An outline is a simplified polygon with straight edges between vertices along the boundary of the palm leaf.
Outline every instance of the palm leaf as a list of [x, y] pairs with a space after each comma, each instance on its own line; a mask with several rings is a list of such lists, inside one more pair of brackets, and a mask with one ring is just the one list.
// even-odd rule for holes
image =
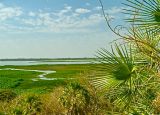
[[113, 100], [113, 103], [118, 104], [124, 109], [125, 108], [126, 108], [142, 94], [144, 94], [141, 92], [141, 88], [143, 85], [143, 80], [145, 76], [140, 76], [137, 71], [137, 67], [132, 54], [132, 50], [131, 45], [128, 49], [126, 45], [123, 45], [125, 46], [115, 44], [114, 47], [111, 47], [111, 51], [110, 52], [105, 49], [102, 49], [98, 51], [97, 60], [100, 63], [98, 64], [97, 64], [95, 69], [94, 72], [94, 76], [92, 76], [91, 81], [92, 84], [103, 92], [104, 92], [106, 96]]
[[130, 40], [134, 40], [133, 41], [132, 43], [136, 44], [134, 45], [137, 51], [136, 53], [140, 53], [140, 55], [146, 56], [142, 59], [146, 58], [146, 59], [150, 58], [149, 59], [153, 58], [152, 59], [155, 63], [156, 61], [159, 62], [160, 60], [160, 35], [159, 35], [156, 33], [154, 33], [150, 31], [147, 28], [145, 31], [140, 28], [136, 27], [138, 28], [130, 29], [130, 32], [129, 30], [130, 35], [128, 35], [128, 38], [133, 38]]
[[127, 80], [134, 74], [133, 69], [134, 69], [134, 65], [131, 48], [130, 47], [129, 52], [125, 45], [123, 47], [116, 44], [115, 45], [115, 50], [112, 48], [111, 47], [112, 52], [110, 52], [105, 49], [104, 48], [98, 51], [97, 59], [100, 64], [96, 68], [96, 75], [92, 80], [93, 83], [94, 81], [94, 84], [103, 86], [104, 87], [108, 86], [106, 85], [114, 84], [116, 85]]
[[146, 29], [146, 28], [151, 30], [152, 31], [156, 32], [160, 32], [160, 27], [159, 29], [160, 23], [160, 1], [158, 0], [133, 0], [135, 1], [131, 0], [125, 0], [128, 2], [126, 3], [122, 3], [127, 6], [127, 9], [124, 9], [124, 13], [128, 14], [134, 17], [129, 18], [125, 19], [129, 22], [134, 23], [134, 25], [137, 25], [141, 27]]

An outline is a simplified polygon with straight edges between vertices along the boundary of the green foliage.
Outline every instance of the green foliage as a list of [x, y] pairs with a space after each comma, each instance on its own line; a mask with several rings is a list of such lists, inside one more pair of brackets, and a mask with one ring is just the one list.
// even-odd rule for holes
[[160, 60], [160, 55], [159, 57], [160, 49], [160, 38], [159, 34], [155, 33], [152, 32], [147, 29], [145, 31], [138, 27], [131, 29], [129, 34], [128, 37], [129, 42], [133, 43], [132, 44], [132, 48], [133, 46], [134, 48], [133, 56], [136, 53], [135, 57], [140, 60], [144, 60], [151, 63], [155, 62], [159, 62]]
[[69, 79], [72, 78], [76, 78], [80, 73], [84, 71], [88, 71], [89, 65], [77, 64], [73, 65], [40, 65], [22, 66], [1, 66], [0, 68], [13, 68], [17, 69], [36, 70], [51, 70], [56, 71], [56, 73], [52, 73], [47, 75], [46, 77], [49, 78], [59, 78], [61, 79], [51, 80], [44, 80], [32, 81], [32, 79], [38, 79], [38, 75], [42, 74], [39, 72], [26, 71], [10, 70], [0, 70], [0, 89], [11, 89], [15, 91], [17, 93], [29, 92], [40, 93], [45, 93], [50, 91], [54, 88], [58, 87], [59, 86], [63, 86], [67, 84], [67, 82], [72, 80], [73, 81], [75, 79]]
[[[135, 70], [136, 72], [136, 67], [134, 63], [134, 60], [132, 56], [132, 51], [131, 49], [127, 50], [125, 46], [123, 47], [116, 44], [115, 45], [115, 52], [113, 48], [112, 47], [112, 52], [109, 52], [105, 49], [99, 50], [98, 53], [100, 55], [96, 56], [98, 57], [98, 60], [97, 61], [101, 63], [97, 68], [96, 66], [97, 73], [96, 71], [96, 76], [94, 77], [92, 83], [93, 81], [96, 85], [100, 85], [103, 89], [103, 87], [107, 87], [119, 84], [120, 82], [124, 82], [128, 81], [133, 78], [132, 77], [136, 76]], [[108, 82], [110, 81], [115, 81], [113, 82]]]
[[6, 115], [2, 112], [0, 112], [0, 115]]
[[61, 97], [60, 96], [60, 101], [63, 105], [65, 107], [68, 109], [68, 113], [70, 113], [72, 115], [81, 114], [85, 114], [90, 101], [90, 96], [89, 92], [77, 83], [72, 83], [70, 84], [65, 88], [63, 93]]
[[[136, 101], [138, 97], [142, 97], [141, 92], [142, 94], [141, 90], [143, 86], [143, 84], [142, 82], [144, 77], [140, 76], [137, 72], [138, 72], [138, 67], [136, 63], [135, 61], [134, 63], [134, 58], [132, 54], [132, 50], [131, 48], [127, 49], [125, 45], [124, 47], [116, 45], [115, 44], [115, 49], [114, 51], [112, 47], [112, 52], [108, 52], [107, 50], [103, 49], [102, 50], [98, 52], [98, 62], [100, 62], [102, 64], [97, 67], [96, 68], [97, 72], [95, 72], [94, 78], [92, 75], [92, 83], [98, 88], [106, 90], [105, 92], [104, 92], [108, 99], [112, 100], [112, 103], [119, 106], [122, 111], [127, 108], [131, 107], [132, 104]], [[138, 86], [141, 85], [141, 87]]]
[[36, 96], [38, 95], [32, 94], [28, 94], [30, 95], [27, 95], [20, 97], [16, 100], [14, 100], [15, 106], [14, 104], [11, 110], [11, 114], [16, 115], [32, 115], [40, 113], [42, 109], [42, 103], [40, 97]]
[[20, 71], [14, 70], [1, 70], [0, 73], [0, 88], [2, 89], [6, 89], [17, 88], [21, 87], [22, 84], [26, 84], [26, 83], [31, 81], [32, 78], [36, 78], [40, 73], [36, 72]]
[[160, 95], [159, 93], [152, 103], [153, 106], [155, 110], [154, 113], [156, 114], [160, 114]]
[[44, 115], [49, 115], [53, 114], [58, 115], [64, 115], [66, 112], [66, 108], [60, 103], [59, 99], [60, 97], [63, 93], [64, 88], [63, 87], [59, 87], [55, 89], [50, 93], [45, 94], [41, 96], [41, 97], [43, 104], [43, 110], [41, 114]]
[[0, 93], [0, 101], [7, 101], [7, 102], [12, 100], [18, 95], [16, 93], [11, 90], [1, 90]]
[[152, 31], [158, 31], [156, 32], [160, 31], [159, 27], [160, 25], [160, 2], [157, 0], [137, 0], [133, 1], [131, 0], [127, 0], [125, 1], [129, 2], [124, 4], [130, 8], [125, 9], [125, 13], [129, 14], [133, 17], [127, 19], [127, 21], [131, 22], [133, 23], [134, 21], [134, 24], [145, 29], [147, 28], [151, 30]]
[[[123, 3], [128, 7], [124, 10], [126, 14], [131, 15], [127, 20], [131, 25], [127, 31], [129, 32], [124, 35], [119, 34], [111, 28], [109, 22], [107, 23], [112, 31], [123, 39], [123, 43], [118, 43], [122, 45], [115, 44], [114, 48], [112, 47], [110, 52], [105, 49], [102, 49], [98, 51], [97, 61], [100, 63], [99, 66], [94, 69], [93, 74], [90, 79], [96, 88], [100, 89], [102, 93], [106, 96], [106, 99], [110, 100], [115, 106], [119, 108], [120, 112], [127, 114], [140, 114], [142, 113], [147, 115], [155, 113], [154, 108], [152, 104], [153, 100], [155, 100], [160, 87], [159, 81], [160, 79], [159, 69], [160, 67], [160, 51], [159, 47], [160, 43], [160, 38], [159, 34], [160, 30], [160, 4], [159, 0], [126, 0], [126, 3]], [[110, 21], [106, 17], [104, 11], [103, 12], [106, 21]], [[102, 10], [104, 10], [103, 5], [100, 0], [102, 6]]]

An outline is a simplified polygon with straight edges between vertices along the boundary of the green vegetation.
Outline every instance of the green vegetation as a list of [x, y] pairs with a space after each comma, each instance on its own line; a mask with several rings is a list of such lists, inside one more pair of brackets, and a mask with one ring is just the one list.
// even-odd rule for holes
[[16, 93], [11, 90], [1, 90], [0, 93], [0, 101], [9, 101], [15, 98], [16, 97]]
[[66, 83], [71, 81], [72, 79], [69, 78], [75, 78], [85, 71], [89, 70], [89, 65], [35, 65], [33, 66], [1, 66], [1, 69], [10, 68], [20, 69], [31, 70], [51, 70], [56, 71], [56, 73], [52, 73], [45, 76], [45, 77], [50, 78], [59, 78], [61, 79], [51, 80], [46, 80], [38, 79], [38, 81], [33, 81], [32, 79], [38, 78], [38, 75], [43, 74], [42, 72], [27, 71], [13, 70], [0, 70], [0, 89], [11, 89], [17, 92], [17, 93], [28, 92], [33, 92], [42, 93], [47, 92], [53, 89], [54, 87], [61, 86], [65, 85]]
[[80, 85], [81, 84], [76, 83], [72, 83], [70, 84], [65, 88], [61, 97], [60, 96], [60, 101], [65, 108], [67, 108], [68, 112], [69, 113], [77, 115], [78, 114], [84, 114], [88, 112], [86, 111], [90, 101], [90, 97], [89, 92]]
[[[123, 27], [123, 26], [116, 31], [117, 27], [113, 29], [110, 24], [110, 19], [106, 15], [104, 10], [102, 1], [99, 0], [102, 6], [103, 14], [110, 29], [117, 35], [121, 38], [115, 42], [111, 47], [111, 51], [104, 49], [99, 50], [97, 56], [97, 61], [101, 64], [96, 70], [95, 75], [93, 75], [91, 81], [94, 86], [99, 89], [106, 98], [108, 100], [114, 105], [114, 107], [118, 108], [118, 112], [123, 114], [143, 114], [147, 115], [154, 114], [160, 114], [160, 112], [157, 106], [155, 108], [155, 102], [158, 103], [157, 97], [159, 97], [160, 87], [159, 81], [160, 76], [159, 72], [160, 66], [160, 46], [159, 48], [160, 42], [160, 25], [159, 27], [160, 21], [160, 0], [137, 0], [133, 1], [131, 0], [126, 0], [126, 3], [123, 4], [127, 6], [123, 13], [130, 15], [126, 20], [130, 26], [128, 27]], [[121, 28], [125, 28], [126, 33], [124, 34]], [[147, 63], [142, 63], [141, 60], [145, 61]], [[114, 112], [117, 112], [115, 109]]]
[[26, 94], [28, 95], [24, 95], [18, 98], [17, 99], [15, 103], [16, 104], [11, 105], [13, 106], [9, 113], [15, 115], [31, 115], [40, 113], [42, 110], [42, 103], [40, 97], [36, 96], [38, 95], [32, 94]]

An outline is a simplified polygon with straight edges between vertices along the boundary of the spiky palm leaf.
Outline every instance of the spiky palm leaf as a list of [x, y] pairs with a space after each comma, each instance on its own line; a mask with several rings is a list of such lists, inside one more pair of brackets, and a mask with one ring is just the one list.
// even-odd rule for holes
[[133, 17], [126, 19], [126, 20], [130, 22], [134, 22], [134, 24], [142, 27], [146, 29], [147, 28], [151, 30], [152, 31], [156, 32], [160, 32], [160, 27], [159, 29], [160, 23], [160, 1], [158, 0], [133, 0], [135, 1], [131, 0], [125, 0], [129, 2], [128, 3], [124, 3], [127, 7], [128, 8], [123, 10], [125, 10], [124, 13], [128, 14], [132, 16], [133, 16]]
[[151, 73], [146, 71], [147, 69], [142, 65], [138, 63], [137, 64], [137, 60], [135, 61], [133, 56], [132, 53], [132, 48], [127, 49], [127, 48], [128, 47], [115, 44], [115, 48], [112, 48], [112, 51], [110, 52], [105, 49], [102, 49], [98, 51], [98, 59], [97, 59], [99, 63], [96, 67], [96, 73], [94, 69], [94, 73], [95, 72], [91, 79], [91, 83], [98, 88], [103, 92], [105, 92], [105, 95], [117, 105], [123, 109], [130, 108], [142, 101], [142, 99], [146, 98], [145, 93], [148, 88], [146, 88], [152, 86], [147, 84], [152, 83], [153, 79], [151, 82], [152, 77], [147, 77], [150, 76], [148, 73], [152, 74]]
[[[107, 78], [107, 82], [109, 79], [120, 81], [125, 81], [129, 79], [132, 75], [133, 73], [134, 75], [134, 63], [131, 51], [131, 48], [129, 52], [126, 47], [118, 46], [116, 43], [115, 45], [115, 50], [116, 48], [115, 52], [113, 48], [112, 47], [112, 52], [110, 52], [103, 48], [102, 49], [98, 51], [98, 60], [100, 63], [97, 69], [98, 69], [99, 75], [97, 72], [98, 76], [102, 76], [103, 75], [106, 80]], [[98, 80], [98, 77], [97, 78]], [[103, 80], [102, 81], [103, 83]]]
[[136, 72], [136, 68], [132, 54], [132, 52], [131, 48], [128, 50], [125, 45], [124, 47], [116, 45], [115, 43], [115, 51], [112, 47], [112, 52], [107, 51], [106, 49], [102, 49], [98, 51], [98, 61], [101, 63], [96, 66], [96, 70], [95, 77], [92, 78], [92, 83], [97, 87], [102, 89], [100, 90], [104, 89], [110, 92], [110, 97], [117, 103], [123, 103], [124, 106], [126, 106], [126, 102], [129, 106], [128, 102], [131, 101], [131, 96], [132, 98], [135, 93], [135, 91], [139, 91], [136, 88], [135, 83], [137, 86], [138, 80], [136, 81], [133, 79], [138, 79], [137, 76]]
[[[131, 48], [127, 49], [126, 46], [123, 47], [120, 45], [115, 44], [115, 46], [110, 52], [105, 49], [98, 50], [98, 59], [97, 59], [100, 63], [95, 65], [95, 69], [92, 76], [91, 81], [94, 85], [102, 91], [106, 96], [108, 98], [114, 103], [119, 105], [123, 109], [130, 108], [126, 110], [130, 113], [130, 109], [133, 113], [133, 110], [144, 112], [147, 108], [152, 114], [151, 109], [153, 110], [150, 104], [155, 96], [156, 92], [158, 92], [160, 88], [159, 81], [159, 73], [156, 71], [159, 71], [159, 64], [150, 69], [149, 63], [136, 63], [141, 59], [146, 59], [144, 55], [151, 57], [152, 59], [156, 58], [154, 62], [159, 62], [160, 58], [160, 53], [159, 44], [160, 38], [159, 34], [160, 30], [160, 0], [125, 0], [129, 2], [126, 3], [127, 8], [124, 13], [129, 14], [134, 17], [126, 19], [134, 25], [127, 37], [116, 34], [121, 37], [128, 38], [126, 39], [134, 48], [134, 53]], [[137, 48], [140, 51], [135, 53], [135, 49], [137, 52]], [[114, 30], [112, 31], [117, 33]], [[102, 7], [103, 10], [103, 4]]]

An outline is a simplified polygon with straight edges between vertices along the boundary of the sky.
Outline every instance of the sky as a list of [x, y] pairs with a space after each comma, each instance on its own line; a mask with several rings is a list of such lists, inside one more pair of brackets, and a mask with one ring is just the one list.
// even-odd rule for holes
[[[0, 58], [70, 58], [89, 57], [93, 57], [96, 55], [96, 51], [101, 48], [105, 48], [109, 49], [112, 41], [118, 38], [111, 32], [107, 26], [104, 18], [102, 14], [100, 3], [96, 0], [0, 0]], [[106, 13], [110, 15], [110, 17], [114, 18], [113, 25], [117, 25], [121, 22], [123, 17], [120, 13], [124, 7], [121, 3], [125, 0], [102, 0]]]

